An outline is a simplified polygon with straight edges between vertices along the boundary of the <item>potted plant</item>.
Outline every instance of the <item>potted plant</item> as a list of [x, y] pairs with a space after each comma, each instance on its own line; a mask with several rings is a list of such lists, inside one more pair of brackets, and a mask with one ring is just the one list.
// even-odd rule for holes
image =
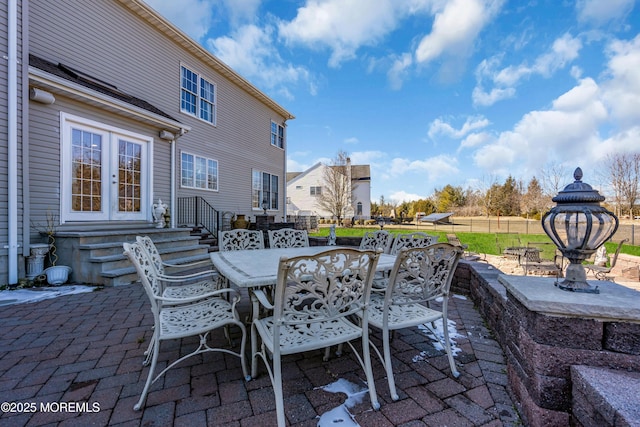
[[41, 227], [36, 227], [41, 233], [47, 235], [47, 243], [49, 246], [48, 256], [51, 266], [45, 269], [44, 272], [47, 278], [47, 282], [51, 285], [60, 285], [66, 283], [72, 270], [70, 266], [61, 266], [57, 265], [58, 257], [56, 253], [55, 236], [57, 224], [57, 216], [52, 212], [48, 210], [46, 217], [46, 224]]

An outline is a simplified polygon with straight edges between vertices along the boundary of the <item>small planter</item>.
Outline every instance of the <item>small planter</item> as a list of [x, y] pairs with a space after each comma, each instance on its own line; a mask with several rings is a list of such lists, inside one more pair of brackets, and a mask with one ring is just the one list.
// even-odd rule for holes
[[57, 286], [66, 283], [70, 274], [72, 270], [71, 267], [65, 266], [53, 266], [43, 270], [47, 278], [47, 282], [51, 285]]

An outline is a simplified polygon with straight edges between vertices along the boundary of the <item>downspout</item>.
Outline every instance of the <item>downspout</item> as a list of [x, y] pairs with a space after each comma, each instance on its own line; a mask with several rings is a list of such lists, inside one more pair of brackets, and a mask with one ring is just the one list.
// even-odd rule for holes
[[8, 284], [18, 284], [18, 244], [17, 233], [18, 229], [17, 214], [18, 197], [17, 192], [17, 163], [18, 159], [17, 152], [17, 115], [18, 111], [17, 100], [17, 69], [18, 65], [17, 54], [17, 0], [8, 0], [8, 76], [7, 80], [8, 84], [7, 92], [8, 96], [8, 115], [7, 119], [8, 135], [8, 166], [7, 170], [8, 188], [8, 210], [7, 214], [8, 224]]
[[288, 141], [286, 131], [287, 124], [286, 119], [283, 121], [283, 125], [285, 128], [285, 142], [283, 152], [284, 159], [283, 163], [284, 167], [283, 180], [283, 192], [284, 196], [283, 201], [283, 222], [288, 222], [287, 199], [287, 179], [286, 181], [287, 173], [287, 158], [286, 154], [288, 147]]
[[171, 182], [170, 187], [170, 215], [171, 213], [169, 228], [176, 228], [176, 184], [175, 180], [176, 174], [175, 170], [176, 164], [176, 140], [175, 138], [171, 140], [171, 167], [170, 178]]
[[29, 161], [30, 157], [29, 118], [30, 111], [29, 94], [29, 77], [28, 68], [29, 62], [28, 51], [29, 41], [29, 9], [29, 2], [27, 1], [22, 3], [22, 8], [21, 12], [22, 16], [21, 24], [22, 32], [22, 94], [21, 99], [23, 99], [22, 114], [22, 136], [21, 140], [22, 154], [21, 166], [22, 168], [22, 214], [21, 218], [22, 228], [22, 239], [23, 245], [22, 254], [24, 258], [30, 255], [31, 234], [30, 225], [31, 212], [30, 197], [30, 165]]

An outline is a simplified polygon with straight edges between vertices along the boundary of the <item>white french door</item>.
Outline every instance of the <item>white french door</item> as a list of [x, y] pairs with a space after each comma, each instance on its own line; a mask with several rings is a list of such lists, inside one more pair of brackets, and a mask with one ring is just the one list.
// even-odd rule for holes
[[152, 138], [77, 117], [63, 114], [61, 118], [62, 138], [62, 189], [61, 193], [62, 213], [62, 221], [146, 220], [149, 216], [150, 196], [149, 189], [151, 184], [150, 165]]

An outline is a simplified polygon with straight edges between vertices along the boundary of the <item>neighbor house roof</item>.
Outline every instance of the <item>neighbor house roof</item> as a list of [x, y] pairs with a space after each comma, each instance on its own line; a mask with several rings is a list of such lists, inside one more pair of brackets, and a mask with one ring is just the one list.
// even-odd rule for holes
[[[351, 165], [351, 179], [361, 181], [370, 180], [370, 165]], [[322, 164], [320, 161], [308, 169], [302, 172], [287, 172], [286, 177], [287, 184], [295, 180], [299, 177], [307, 174], [314, 169], [321, 166]]]

